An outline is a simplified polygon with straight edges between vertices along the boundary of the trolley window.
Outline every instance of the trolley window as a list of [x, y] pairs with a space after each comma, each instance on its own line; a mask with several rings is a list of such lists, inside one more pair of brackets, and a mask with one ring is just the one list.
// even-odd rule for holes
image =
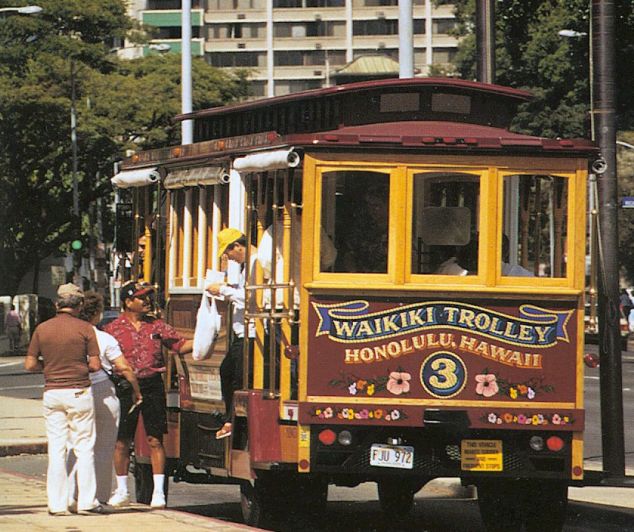
[[423, 172], [414, 174], [413, 179], [412, 252], [412, 274], [458, 275], [476, 275], [478, 271], [478, 219], [480, 188], [480, 176], [462, 173]]
[[333, 240], [338, 253], [334, 266], [326, 270], [322, 266], [320, 270], [347, 273], [388, 273], [389, 228], [390, 174], [376, 171], [355, 170], [353, 171], [334, 171], [324, 172], [322, 176], [322, 207], [321, 218], [325, 231]]
[[504, 177], [504, 213], [502, 243], [502, 276], [525, 277], [560, 278], [567, 276], [567, 257], [565, 251], [568, 218], [566, 209], [568, 194], [568, 178], [549, 175], [513, 175]]

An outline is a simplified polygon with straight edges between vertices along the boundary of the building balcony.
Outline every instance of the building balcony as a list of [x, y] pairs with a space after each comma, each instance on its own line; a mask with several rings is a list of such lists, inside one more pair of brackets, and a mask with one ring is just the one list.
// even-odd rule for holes
[[[141, 20], [143, 24], [159, 27], [170, 27], [181, 26], [181, 10], [147, 10], [141, 12]], [[204, 26], [204, 13], [202, 9], [198, 9], [196, 10], [191, 10], [191, 18], [193, 26]]]
[[228, 10], [205, 12], [204, 19], [206, 25], [222, 24], [240, 22], [266, 22], [266, 10]]

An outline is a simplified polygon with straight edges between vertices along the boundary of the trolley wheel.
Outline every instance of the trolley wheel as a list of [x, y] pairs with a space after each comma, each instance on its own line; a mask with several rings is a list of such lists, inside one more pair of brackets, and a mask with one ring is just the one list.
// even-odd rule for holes
[[247, 481], [240, 482], [240, 505], [244, 523], [249, 526], [259, 527], [263, 521], [265, 513], [262, 489], [257, 486], [257, 479], [255, 482]]
[[[141, 463], [134, 461], [134, 468], [135, 490], [136, 502], [149, 505], [151, 502], [154, 486], [152, 468], [151, 464]], [[169, 483], [168, 476], [166, 473], [164, 483], [164, 493], [167, 502], [168, 494], [168, 489]]]
[[519, 479], [515, 480], [501, 480], [494, 483], [487, 483], [478, 485], [478, 501], [482, 519], [488, 531], [518, 531], [524, 524], [526, 532], [560, 532], [563, 528], [566, 519], [567, 505], [567, 483], [562, 480], [550, 480]]
[[326, 510], [328, 493], [328, 481], [324, 478], [304, 478], [300, 477], [297, 482], [297, 491], [289, 497], [289, 500], [294, 501], [298, 511], [306, 512], [315, 517], [323, 516]]
[[524, 487], [526, 515], [525, 516], [526, 532], [540, 532], [549, 531], [558, 532], [562, 530], [566, 519], [568, 498], [568, 484], [564, 481], [549, 480], [545, 481], [531, 481]]
[[395, 518], [400, 518], [409, 514], [412, 508], [415, 494], [418, 490], [418, 488], [407, 482], [402, 479], [388, 479], [377, 481], [377, 488], [380, 505], [382, 510], [388, 517]]

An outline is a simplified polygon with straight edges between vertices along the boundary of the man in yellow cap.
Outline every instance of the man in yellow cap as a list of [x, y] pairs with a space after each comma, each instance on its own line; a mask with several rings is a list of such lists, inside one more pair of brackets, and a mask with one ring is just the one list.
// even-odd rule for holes
[[[220, 367], [221, 389], [226, 409], [224, 426], [216, 433], [216, 438], [220, 439], [230, 436], [232, 428], [231, 417], [233, 394], [235, 390], [242, 388], [243, 366], [243, 351], [245, 331], [244, 317], [245, 303], [245, 291], [246, 277], [245, 266], [248, 248], [245, 235], [239, 230], [234, 228], [226, 228], [218, 233], [218, 254], [220, 258], [225, 254], [228, 259], [240, 264], [241, 272], [238, 284], [234, 285], [223, 283], [210, 284], [206, 288], [212, 295], [226, 297], [232, 304], [232, 319], [233, 339]], [[250, 259], [250, 274], [253, 274], [257, 251], [252, 245], [249, 251]], [[248, 332], [249, 337], [254, 337], [254, 328], [250, 324]]]

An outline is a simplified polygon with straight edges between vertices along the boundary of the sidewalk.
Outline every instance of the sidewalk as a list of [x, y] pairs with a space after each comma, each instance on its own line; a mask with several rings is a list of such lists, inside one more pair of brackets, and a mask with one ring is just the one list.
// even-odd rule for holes
[[23, 454], [39, 454], [47, 452], [47, 442], [41, 400], [22, 399], [0, 396], [0, 403], [0, 448], [0, 457]]
[[243, 532], [257, 529], [233, 523], [173, 510], [150, 510], [148, 506], [133, 503], [130, 507], [116, 510], [107, 515], [84, 516], [68, 514], [69, 516], [53, 517], [48, 514], [45, 482], [29, 477], [0, 471], [0, 529], [4, 532], [23, 532], [28, 530], [47, 531], [58, 531], [133, 530], [137, 532], [156, 532], [160, 530], [167, 530], [171, 532], [200, 531], [211, 530], [229, 532]]

